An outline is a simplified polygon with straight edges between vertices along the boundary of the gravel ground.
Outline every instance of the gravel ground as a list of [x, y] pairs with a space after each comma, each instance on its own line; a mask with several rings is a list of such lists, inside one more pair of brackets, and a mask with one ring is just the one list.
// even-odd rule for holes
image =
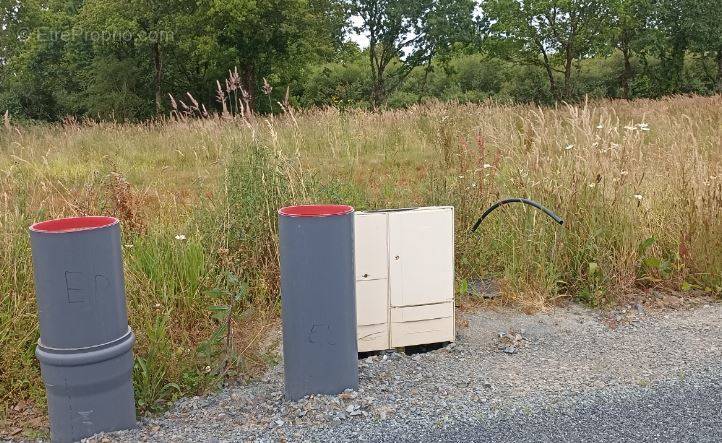
[[713, 303], [686, 310], [647, 312], [640, 306], [617, 313], [613, 329], [598, 312], [572, 305], [529, 316], [507, 309], [485, 311], [464, 316], [469, 325], [458, 329], [458, 342], [437, 350], [411, 355], [392, 353], [359, 360], [360, 390], [335, 396], [314, 396], [294, 403], [283, 400], [282, 364], [270, 369], [264, 377], [247, 385], [228, 388], [212, 396], [183, 399], [163, 416], [142, 420], [139, 429], [94, 437], [93, 441], [496, 441], [669, 441], [722, 441], [722, 305]]

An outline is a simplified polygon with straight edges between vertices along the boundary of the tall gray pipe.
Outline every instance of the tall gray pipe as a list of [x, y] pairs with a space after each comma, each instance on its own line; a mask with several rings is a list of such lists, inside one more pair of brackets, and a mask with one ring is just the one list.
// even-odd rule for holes
[[295, 400], [310, 394], [337, 394], [348, 388], [357, 389], [358, 383], [354, 261], [354, 236], [353, 207], [340, 205], [309, 205], [288, 207], [279, 210], [279, 220], [284, 368], [286, 398]]
[[76, 441], [100, 432], [107, 432], [135, 427], [136, 423], [132, 376], [134, 335], [128, 326], [123, 273], [119, 221], [111, 217], [78, 217], [52, 220], [34, 224], [30, 229], [36, 294], [40, 321], [40, 337], [36, 350], [46, 388], [52, 441], [63, 442]]

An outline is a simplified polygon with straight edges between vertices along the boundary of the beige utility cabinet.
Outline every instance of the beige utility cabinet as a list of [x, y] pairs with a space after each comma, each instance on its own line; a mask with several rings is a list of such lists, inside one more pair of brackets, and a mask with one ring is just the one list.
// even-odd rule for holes
[[358, 345], [359, 352], [364, 352], [399, 347], [447, 341], [453, 341], [455, 337], [454, 304], [454, 207], [427, 207], [419, 208], [355, 213], [355, 254]]

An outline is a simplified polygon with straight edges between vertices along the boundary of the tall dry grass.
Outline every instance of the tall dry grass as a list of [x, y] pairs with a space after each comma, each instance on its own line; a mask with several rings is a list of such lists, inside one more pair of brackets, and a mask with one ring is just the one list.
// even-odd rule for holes
[[[659, 290], [721, 292], [722, 279], [722, 98], [680, 97], [658, 101], [602, 102], [552, 108], [526, 106], [433, 104], [380, 113], [326, 109], [301, 112], [293, 117], [191, 120], [130, 125], [67, 122], [59, 126], [31, 126], [0, 132], [0, 391], [4, 408], [23, 397], [42, 403], [43, 391], [32, 349], [38, 337], [27, 228], [34, 221], [54, 217], [90, 214], [112, 214], [122, 218], [130, 321], [138, 336], [134, 380], [141, 409], [157, 409], [175, 397], [213, 387], [223, 374], [249, 374], [269, 361], [260, 342], [263, 327], [277, 310], [278, 251], [275, 210], [282, 205], [310, 202], [345, 202], [361, 209], [443, 204], [456, 206], [457, 281], [462, 290], [469, 278], [492, 276], [502, 281], [506, 297], [535, 308], [565, 296], [594, 305], [610, 303], [628, 294], [653, 288]], [[563, 229], [529, 208], [508, 206], [492, 214], [473, 236], [467, 232], [483, 209], [497, 199], [508, 196], [530, 197], [557, 211], [567, 221]], [[248, 287], [232, 310], [234, 359], [219, 335], [226, 332], [220, 308], [228, 294], [237, 294], [238, 279]]]

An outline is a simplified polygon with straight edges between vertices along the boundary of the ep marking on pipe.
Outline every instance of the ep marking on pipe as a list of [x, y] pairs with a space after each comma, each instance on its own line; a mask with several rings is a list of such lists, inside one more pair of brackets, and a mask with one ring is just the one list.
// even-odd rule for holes
[[69, 303], [82, 303], [87, 301], [87, 293], [86, 284], [83, 273], [67, 271], [65, 273], [67, 298]]
[[[65, 271], [66, 291], [68, 303], [83, 303], [89, 301], [88, 280], [82, 272]], [[110, 287], [110, 281], [105, 275], [101, 274], [94, 275], [94, 287], [93, 296], [96, 298], [101, 291], [106, 290]]]

